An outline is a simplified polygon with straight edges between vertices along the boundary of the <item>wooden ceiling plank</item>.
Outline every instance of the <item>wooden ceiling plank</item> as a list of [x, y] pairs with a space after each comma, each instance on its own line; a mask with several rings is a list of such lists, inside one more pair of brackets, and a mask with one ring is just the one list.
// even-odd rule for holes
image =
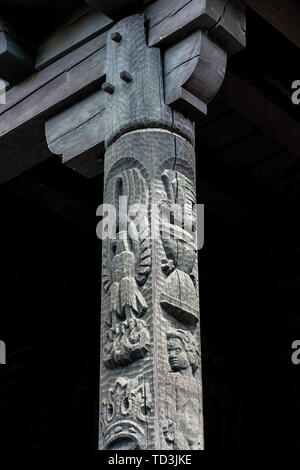
[[106, 49], [106, 33], [103, 33], [80, 47], [64, 56], [40, 71], [35, 73], [24, 82], [11, 88], [6, 94], [6, 104], [0, 105], [0, 116], [6, 112], [11, 108], [25, 99], [32, 94], [40, 89], [52, 80], [58, 77], [69, 70], [74, 67], [79, 63], [87, 59], [94, 54], [99, 53], [103, 59], [101, 60], [105, 61]]
[[40, 70], [56, 60], [89, 41], [96, 36], [98, 36], [108, 29], [114, 22], [101, 12], [94, 10], [78, 18], [72, 23], [62, 30], [54, 34], [41, 44], [38, 50], [35, 65], [35, 70]]

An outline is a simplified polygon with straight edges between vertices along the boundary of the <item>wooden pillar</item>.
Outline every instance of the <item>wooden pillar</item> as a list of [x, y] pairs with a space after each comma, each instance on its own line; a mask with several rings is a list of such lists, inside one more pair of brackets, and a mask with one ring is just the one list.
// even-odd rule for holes
[[113, 205], [113, 210], [107, 207], [109, 215], [104, 226], [106, 233], [116, 214], [115, 233], [103, 241], [103, 277], [101, 343], [100, 449], [177, 449], [190, 450], [203, 449], [202, 399], [200, 357], [200, 331], [197, 269], [194, 128], [190, 121], [164, 104], [163, 76], [160, 49], [147, 47], [144, 15], [135, 15], [121, 21], [110, 32], [107, 44], [107, 81], [102, 88], [108, 93], [104, 191], [104, 203]]
[[102, 153], [105, 140], [104, 174], [104, 227], [102, 275], [100, 411], [99, 449], [124, 449], [191, 450], [204, 448], [202, 413], [200, 323], [197, 252], [197, 226], [196, 213], [194, 127], [192, 121], [206, 116], [208, 103], [214, 98], [223, 83], [228, 55], [235, 54], [245, 46], [245, 11], [239, 0], [193, 0], [184, 2], [157, 0], [153, 2], [88, 0], [93, 4], [109, 14], [115, 19], [125, 14], [119, 7], [126, 4], [126, 14], [130, 15], [131, 10], [143, 5], [143, 14], [134, 15], [122, 20], [101, 36], [101, 52], [91, 56], [79, 67], [85, 74], [68, 73], [67, 93], [76, 95], [83, 85], [87, 88], [106, 77], [102, 90], [91, 88], [91, 93], [46, 120], [46, 138], [51, 152], [61, 156], [64, 163], [85, 176], [92, 177], [102, 171]]

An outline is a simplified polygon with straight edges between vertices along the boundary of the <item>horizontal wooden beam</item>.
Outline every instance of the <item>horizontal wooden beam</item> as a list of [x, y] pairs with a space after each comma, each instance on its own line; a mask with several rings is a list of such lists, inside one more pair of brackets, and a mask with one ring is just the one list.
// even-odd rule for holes
[[55, 154], [62, 156], [62, 162], [86, 177], [91, 178], [102, 172], [103, 166], [99, 161], [104, 154], [105, 128], [105, 117], [104, 113], [106, 104], [106, 94], [102, 91], [97, 91], [55, 116], [46, 121], [46, 125], [45, 129], [47, 142], [50, 150]]
[[[80, 55], [75, 56], [72, 51], [69, 56], [63, 57], [58, 65], [54, 63], [49, 66], [51, 72], [49, 76], [46, 68], [31, 78], [28, 82], [21, 85], [13, 92], [14, 88], [7, 93], [7, 105], [0, 105], [0, 109], [4, 108], [4, 112], [0, 116], [0, 183], [7, 181], [33, 166], [51, 155], [46, 142], [44, 125], [45, 119], [67, 107], [73, 102], [81, 99], [87, 94], [100, 88], [105, 76], [105, 49], [101, 48], [89, 55], [89, 47], [85, 44], [81, 62]], [[71, 62], [73, 66], [66, 66]], [[27, 92], [31, 89], [32, 93]]]
[[[23, 101], [31, 95], [41, 89], [53, 80], [66, 75], [71, 70], [81, 63], [88, 59], [97, 55], [99, 64], [101, 64], [101, 76], [103, 76], [104, 72], [106, 53], [106, 34], [104, 33], [89, 41], [75, 50], [68, 53], [43, 69], [33, 74], [25, 82], [15, 86], [6, 92], [6, 103], [1, 105], [0, 106], [0, 116]], [[0, 124], [0, 133], [1, 131], [1, 123]]]
[[55, 61], [99, 35], [113, 25], [113, 21], [106, 16], [101, 12], [93, 10], [77, 18], [69, 24], [65, 26], [62, 30], [53, 34], [42, 43], [38, 48], [35, 66], [35, 70], [40, 70]]
[[248, 6], [269, 22], [298, 47], [300, 48], [300, 4], [298, 0], [265, 0], [261, 1], [255, 0], [243, 0], [243, 3]]
[[[38, 71], [25, 82], [9, 90], [6, 95], [6, 105], [0, 105], [0, 166], [5, 169], [0, 178], [1, 183], [27, 169], [24, 158], [14, 169], [13, 161], [6, 165], [5, 160], [15, 153], [18, 142], [26, 141], [24, 134], [29, 126], [38, 129], [41, 122], [51, 118], [94, 91], [98, 90], [105, 79], [106, 45], [107, 31], [86, 42], [88, 35], [81, 33], [86, 20], [82, 17], [66, 28], [63, 50], [56, 46], [62, 42], [61, 32], [47, 40], [39, 52], [37, 65]], [[167, 103], [192, 116], [193, 110], [205, 115], [206, 105], [218, 90], [223, 78], [226, 61], [226, 54], [222, 47], [215, 45], [212, 39], [200, 31], [195, 31], [171, 50], [166, 52], [165, 59], [167, 66], [165, 73], [165, 86], [170, 98]], [[67, 136], [71, 139], [67, 145], [67, 150], [63, 157], [63, 161], [71, 165], [75, 164], [80, 166], [82, 172], [90, 173], [90, 164], [84, 169], [85, 163], [90, 161], [85, 151], [102, 153], [101, 129], [105, 124], [105, 120], [101, 115], [101, 110], [87, 123], [84, 117], [76, 129], [69, 129], [66, 135], [55, 141], [57, 145], [67, 141]], [[166, 42], [168, 50], [179, 38], [173, 35], [172, 27], [166, 34], [168, 23], [167, 19], [173, 12], [173, 3], [162, 1], [161, 22], [155, 7], [163, 0], [159, 0], [147, 8], [146, 16], [150, 25], [149, 37], [156, 46]], [[231, 7], [220, 0], [218, 10], [204, 15], [214, 15], [215, 20], [207, 23], [211, 32], [217, 31], [218, 27], [224, 22]], [[110, 21], [100, 13], [88, 13], [95, 19], [88, 33], [92, 36], [100, 31], [106, 30]], [[196, 27], [197, 22], [193, 22], [190, 16], [196, 4], [192, 0], [193, 8], [186, 17], [184, 7], [182, 16], [176, 9], [176, 22], [181, 21], [180, 34]], [[89, 149], [83, 148], [88, 145], [82, 134], [84, 129], [91, 138], [92, 143]], [[201, 38], [197, 51], [197, 57], [192, 55], [196, 51], [187, 46]], [[198, 2], [205, 10], [215, 2], [202, 1]], [[212, 86], [207, 88], [205, 84], [210, 73], [213, 77]], [[237, 2], [233, 0], [233, 11], [229, 16], [235, 16]], [[174, 95], [174, 85], [179, 87], [180, 97]], [[241, 40], [236, 36], [240, 48], [244, 39], [244, 32]], [[209, 44], [214, 44], [214, 53], [210, 53]], [[28, 168], [34, 163], [31, 157], [28, 162]], [[85, 42], [74, 50], [72, 44], [80, 44]], [[44, 153], [40, 152], [37, 158], [39, 162]], [[151, 29], [155, 29], [155, 34], [151, 36]], [[49, 143], [54, 150], [54, 141]], [[171, 57], [178, 53], [176, 60]], [[158, 42], [153, 37], [158, 34]], [[70, 159], [77, 157], [73, 163]], [[48, 149], [44, 156], [48, 157]], [[163, 41], [159, 39], [164, 35]]]
[[146, 9], [146, 17], [149, 23], [149, 47], [174, 43], [191, 32], [198, 29], [208, 33], [211, 38], [219, 43], [229, 55], [235, 54], [246, 46], [246, 19], [244, 6], [237, 0], [220, 0], [216, 1], [208, 0], [178, 0], [175, 2], [168, 0], [158, 0]]

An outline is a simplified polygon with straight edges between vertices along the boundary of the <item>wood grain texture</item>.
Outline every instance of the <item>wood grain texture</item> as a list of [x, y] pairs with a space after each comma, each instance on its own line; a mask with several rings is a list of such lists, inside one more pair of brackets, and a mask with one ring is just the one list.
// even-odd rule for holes
[[105, 60], [103, 56], [103, 51], [99, 50], [77, 65], [65, 71], [53, 80], [47, 83], [35, 93], [31, 94], [21, 101], [18, 105], [8, 109], [1, 119], [0, 126], [0, 137], [8, 133], [35, 118], [42, 117], [59, 106], [63, 106], [65, 102], [68, 103], [68, 99], [76, 96], [76, 94], [93, 85], [100, 87], [101, 80], [104, 75]]
[[110, 27], [114, 23], [102, 13], [97, 11], [92, 11], [78, 18], [73, 22], [57, 33], [55, 33], [49, 38], [41, 44], [38, 50], [35, 65], [35, 70], [39, 70], [43, 68], [57, 60], [62, 56], [67, 54], [74, 49], [91, 40], [96, 36], [98, 36]]
[[[193, 127], [189, 121], [166, 106], [163, 97], [163, 72], [159, 51], [147, 47], [143, 15], [135, 15], [120, 22], [112, 29], [122, 37], [121, 41], [107, 40], [107, 81], [113, 85], [113, 93], [107, 95], [106, 115], [108, 124], [106, 130], [106, 150], [104, 162], [104, 203], [110, 204], [105, 224], [115, 222], [115, 234], [110, 234], [103, 242], [103, 252], [101, 326], [100, 419], [99, 449], [120, 450], [138, 449], [177, 450], [203, 450], [202, 391], [201, 387], [199, 309], [197, 283], [196, 229], [194, 217], [195, 203], [195, 161]], [[177, 205], [188, 208], [192, 230], [188, 233], [178, 221], [159, 216], [165, 207], [174, 212]], [[124, 70], [132, 77], [131, 81], [123, 81], [119, 74]], [[120, 198], [126, 198], [126, 208], [119, 208]], [[163, 233], [169, 227], [172, 237], [165, 239]], [[174, 234], [180, 232], [179, 240]]]
[[[2, 105], [7, 109], [0, 118], [0, 172], [1, 182], [7, 181], [51, 155], [46, 142], [44, 124], [47, 118], [93, 91], [100, 88], [105, 72], [105, 53], [101, 47], [86, 57], [88, 45], [83, 45], [85, 59], [78, 63], [78, 57], [71, 52], [71, 57], [60, 59], [59, 70], [63, 72], [57, 74], [56, 64], [51, 64], [50, 67], [54, 76], [53, 80], [47, 81], [47, 68], [42, 71], [30, 80], [30, 86], [37, 91], [24, 97], [24, 84], [18, 88], [17, 96], [11, 96], [10, 104], [16, 100], [16, 105]], [[88, 176], [90, 171], [81, 161], [77, 163]], [[74, 64], [70, 67], [66, 67], [66, 60]], [[36, 89], [39, 83], [44, 83], [40, 87]], [[94, 51], [95, 43], [92, 48]]]
[[[206, 113], [206, 105], [218, 90], [225, 66], [225, 54], [222, 48], [200, 33], [196, 31], [187, 38], [170, 47], [165, 56], [165, 81], [160, 84], [154, 71], [161, 66], [159, 50], [153, 47], [147, 51], [151, 60], [147, 69], [135, 60], [136, 51], [126, 52], [110, 80], [115, 82], [116, 93], [111, 96], [110, 103], [112, 112], [110, 116], [111, 134], [109, 138], [113, 140], [118, 136], [121, 119], [126, 120], [126, 115], [134, 110], [135, 115], [130, 117], [128, 130], [139, 127], [141, 118], [139, 114], [140, 103], [147, 103], [148, 116], [142, 116], [144, 127], [155, 125], [164, 128], [172, 127], [173, 131], [185, 136], [192, 141], [193, 133], [186, 125], [186, 121], [165, 106], [161, 106], [164, 100], [164, 86], [167, 104], [195, 119]], [[22, 138], [23, 126], [37, 119], [49, 119], [71, 104], [79, 101], [81, 97], [97, 89], [105, 79], [106, 49], [107, 33], [105, 32], [78, 47], [37, 72], [26, 81], [8, 91], [6, 104], [0, 106], [0, 138], [13, 132]], [[87, 123], [84, 110], [82, 115], [79, 111], [80, 106], [75, 108], [78, 117], [83, 116], [77, 129], [69, 129], [67, 135], [56, 141], [58, 154], [62, 154], [64, 161], [70, 162], [72, 157], [78, 157], [81, 163], [81, 155], [87, 151], [88, 139], [84, 139], [83, 130], [91, 137], [91, 150], [95, 147], [102, 151], [102, 143], [104, 119], [101, 113], [92, 117], [91, 121]], [[43, 59], [51, 61], [51, 53], [61, 55], [72, 47], [73, 27], [80, 33], [78, 37], [79, 45], [82, 38], [82, 25], [87, 20], [84, 15], [77, 21], [83, 22], [79, 28], [77, 23], [65, 29], [71, 33], [66, 38], [63, 48], [59, 51], [50, 47]], [[162, 4], [161, 23], [156, 8], [156, 3], [150, 6], [147, 12], [153, 19], [154, 24], [164, 29], [164, 18], [168, 17], [170, 5]], [[121, 93], [123, 97], [122, 107], [114, 110], [114, 99]], [[134, 78], [130, 83], [121, 79], [121, 72], [129, 73]], [[160, 91], [159, 103], [153, 102], [154, 90], [158, 87]], [[10, 148], [4, 148], [2, 156], [3, 161], [10, 152]], [[185, 24], [191, 20], [183, 15], [180, 20]], [[147, 87], [143, 86], [146, 74], [149, 78]], [[113, 42], [111, 33], [118, 30], [112, 29], [107, 41]], [[161, 109], [161, 114], [157, 121], [157, 109]], [[94, 34], [94, 25], [88, 33]], [[104, 27], [100, 21], [99, 32]], [[128, 40], [126, 31], [123, 42]], [[132, 106], [124, 105], [130, 101]], [[187, 4], [183, 4], [183, 13]], [[180, 13], [176, 10], [175, 17]], [[118, 126], [113, 123], [115, 118]]]
[[105, 126], [105, 114], [104, 114], [106, 102], [104, 92], [96, 92], [55, 116], [46, 121], [45, 127], [47, 144], [52, 153], [62, 156], [62, 162], [70, 166], [77, 171], [87, 177], [93, 177], [103, 170], [98, 160], [104, 155]]
[[191, 34], [176, 44], [167, 49], [164, 55], [164, 70], [165, 96], [166, 104], [186, 113], [189, 104], [190, 106], [190, 116], [202, 114], [207, 115], [207, 104], [215, 97], [223, 82], [227, 63], [227, 57], [226, 52], [206, 35], [199, 30]]
[[0, 105], [0, 115], [4, 114], [8, 110], [24, 100], [35, 92], [41, 92], [42, 88], [47, 85], [53, 80], [66, 73], [77, 65], [95, 54], [98, 54], [99, 60], [99, 64], [102, 64], [102, 73], [101, 77], [103, 77], [105, 72], [106, 44], [106, 33], [104, 33], [73, 51], [67, 54], [63, 57], [57, 60], [52, 64], [30, 76], [26, 81], [15, 86], [8, 91], [6, 95], [6, 104]]
[[169, 44], [183, 37], [193, 30], [198, 29], [208, 33], [211, 37], [219, 42], [229, 55], [234, 54], [245, 47], [246, 41], [245, 11], [243, 6], [238, 0], [219, 0], [215, 1], [205, 0], [180, 0], [175, 2], [171, 2], [167, 0], [159, 0], [146, 9], [146, 16], [149, 22], [149, 46], [154, 46], [162, 44]]

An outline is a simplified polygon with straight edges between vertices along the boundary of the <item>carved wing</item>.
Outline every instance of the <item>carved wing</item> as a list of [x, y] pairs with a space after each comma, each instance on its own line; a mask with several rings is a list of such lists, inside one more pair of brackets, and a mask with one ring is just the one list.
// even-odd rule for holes
[[[128, 238], [130, 242], [130, 248], [135, 256], [135, 278], [139, 285], [144, 285], [148, 277], [151, 270], [151, 245], [149, 215], [149, 192], [146, 180], [139, 169], [135, 168], [126, 170], [119, 175], [115, 177], [113, 184], [111, 186], [111, 200], [114, 201], [117, 212], [117, 231], [121, 220], [124, 220], [127, 215], [119, 211], [119, 200], [120, 196], [127, 197], [128, 211]], [[103, 285], [106, 292], [108, 291], [112, 283], [112, 263], [114, 256], [113, 244], [114, 240], [107, 239], [103, 241]]]
[[107, 239], [103, 241], [103, 264], [102, 273], [103, 283], [103, 287], [106, 293], [108, 292], [112, 283], [112, 276], [111, 269], [113, 257], [114, 257], [112, 247], [112, 241], [109, 239]]
[[129, 219], [128, 234], [131, 241], [132, 250], [134, 251], [136, 261], [135, 266], [135, 278], [139, 285], [144, 285], [148, 277], [151, 270], [151, 266], [152, 262], [151, 257], [151, 235], [149, 219], [149, 192], [146, 180], [139, 169], [133, 169], [126, 172], [127, 181], [129, 192]]

